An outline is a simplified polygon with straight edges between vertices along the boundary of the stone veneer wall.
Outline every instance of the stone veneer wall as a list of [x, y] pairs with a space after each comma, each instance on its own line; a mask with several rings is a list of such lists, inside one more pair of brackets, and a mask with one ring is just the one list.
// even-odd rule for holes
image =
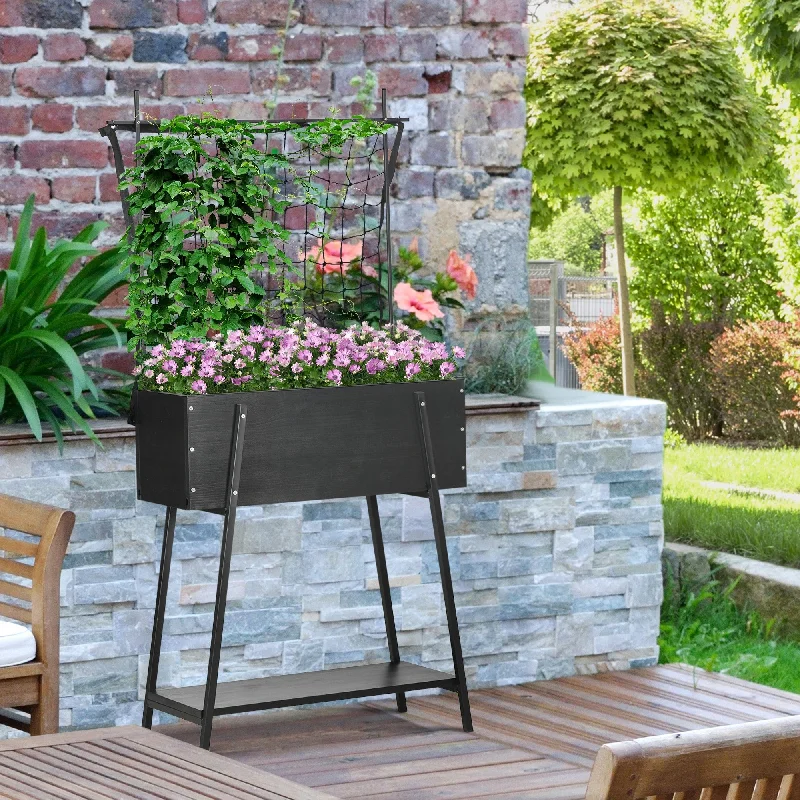
[[[469, 304], [470, 312], [500, 309], [524, 314], [527, 308], [526, 249], [530, 199], [530, 173], [519, 168], [524, 140], [525, 106], [522, 93], [527, 45], [525, 0], [296, 0], [280, 78], [274, 48], [287, 17], [288, 0], [0, 0], [0, 266], [8, 260], [20, 207], [30, 193], [37, 195], [36, 223], [44, 224], [52, 236], [70, 236], [99, 217], [112, 222], [104, 242], [117, 241], [124, 224], [108, 144], [97, 132], [108, 119], [131, 119], [133, 89], [141, 89], [143, 112], [157, 118], [209, 110], [239, 118], [264, 118], [264, 100], [278, 99], [277, 119], [326, 116], [334, 105], [345, 115], [361, 111], [351, 79], [371, 69], [389, 93], [391, 114], [409, 117], [393, 193], [392, 226], [395, 242], [404, 245], [419, 236], [421, 254], [441, 269], [451, 247], [471, 254], [481, 281], [477, 299]], [[104, 366], [131, 366], [125, 352], [109, 352]], [[124, 306], [124, 289], [106, 301], [111, 308]], [[199, 104], [210, 88], [214, 100]]]
[[[444, 492], [444, 510], [469, 686], [490, 686], [655, 663], [661, 594], [661, 472], [665, 411], [662, 403], [564, 391], [540, 408], [473, 409], [467, 419], [469, 488]], [[36, 444], [23, 434], [12, 444], [7, 431], [0, 447], [0, 491], [69, 507], [78, 517], [62, 575], [62, 726], [87, 727], [139, 722], [149, 646], [164, 509], [135, 500], [133, 438], [106, 425], [103, 450], [85, 439], [68, 442], [62, 458], [53, 443]], [[221, 670], [222, 680], [325, 668], [388, 659], [365, 502], [356, 499], [239, 509]], [[449, 670], [450, 654], [427, 501], [418, 498], [391, 496], [379, 499], [403, 658]], [[217, 567], [220, 517], [196, 512], [179, 512], [161, 668], [161, 685], [204, 681]]]

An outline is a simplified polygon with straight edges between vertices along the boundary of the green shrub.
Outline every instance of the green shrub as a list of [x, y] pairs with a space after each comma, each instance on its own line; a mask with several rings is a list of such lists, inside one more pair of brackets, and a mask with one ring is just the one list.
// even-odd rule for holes
[[[118, 247], [101, 253], [92, 244], [107, 223], [99, 221], [88, 226], [71, 241], [60, 241], [48, 248], [45, 229], [39, 227], [31, 241], [30, 232], [34, 201], [31, 195], [21, 215], [14, 249], [8, 269], [0, 272], [0, 422], [10, 423], [26, 421], [38, 439], [42, 438], [42, 419], [51, 423], [60, 446], [63, 442], [62, 427], [65, 423], [95, 437], [85, 419], [94, 416], [96, 409], [118, 414], [127, 402], [123, 397], [99, 388], [89, 375], [120, 375], [107, 370], [82, 365], [80, 357], [98, 349], [123, 345], [125, 340], [112, 320], [91, 314], [109, 294], [125, 282], [126, 276], [121, 267], [122, 253]], [[71, 278], [63, 291], [57, 292], [76, 262], [89, 258]]]

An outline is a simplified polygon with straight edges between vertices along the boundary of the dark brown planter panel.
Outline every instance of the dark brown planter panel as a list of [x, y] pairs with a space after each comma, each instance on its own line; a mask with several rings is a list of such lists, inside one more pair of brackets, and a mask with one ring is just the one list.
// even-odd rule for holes
[[397, 493], [425, 492], [426, 477], [415, 392], [424, 392], [430, 424], [439, 489], [466, 486], [465, 403], [461, 379], [412, 383], [250, 392], [201, 396], [138, 391], [136, 405], [137, 481], [140, 500], [187, 509], [219, 509], [224, 507], [235, 404], [248, 406], [238, 505], [250, 505]]

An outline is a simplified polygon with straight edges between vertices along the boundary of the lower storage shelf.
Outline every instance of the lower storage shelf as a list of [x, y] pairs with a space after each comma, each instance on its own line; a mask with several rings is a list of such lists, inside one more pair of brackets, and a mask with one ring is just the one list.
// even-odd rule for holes
[[[283, 707], [431, 688], [442, 688], [457, 692], [457, 679], [450, 674], [405, 662], [356, 666], [313, 672], [221, 683], [217, 687], [214, 716]], [[197, 720], [202, 717], [206, 687], [199, 685], [179, 688], [166, 688], [148, 694], [148, 701], [152, 707], [182, 718]]]

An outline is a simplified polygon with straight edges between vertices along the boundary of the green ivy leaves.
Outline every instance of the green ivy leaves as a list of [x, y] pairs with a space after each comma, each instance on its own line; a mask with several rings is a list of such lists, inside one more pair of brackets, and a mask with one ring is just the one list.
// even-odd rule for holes
[[279, 152], [269, 141], [270, 135], [289, 132], [300, 149], [313, 150], [324, 155], [339, 151], [349, 139], [364, 139], [387, 132], [392, 125], [360, 117], [347, 120], [329, 119], [304, 125], [293, 122], [243, 122], [206, 115], [184, 115], [162, 123], [160, 133], [142, 138], [137, 148], [138, 166], [125, 172], [121, 186], [129, 190], [129, 211], [137, 220], [126, 262], [131, 274], [129, 328], [131, 350], [140, 343], [153, 344], [168, 337], [205, 337], [210, 329], [224, 332], [264, 321], [267, 314], [265, 289], [252, 280], [251, 273], [258, 270], [282, 278], [293, 267], [282, 246], [290, 234], [278, 221], [292, 199], [283, 194], [286, 176], [291, 176], [302, 193], [309, 193], [311, 177], [297, 175], [290, 155]]

